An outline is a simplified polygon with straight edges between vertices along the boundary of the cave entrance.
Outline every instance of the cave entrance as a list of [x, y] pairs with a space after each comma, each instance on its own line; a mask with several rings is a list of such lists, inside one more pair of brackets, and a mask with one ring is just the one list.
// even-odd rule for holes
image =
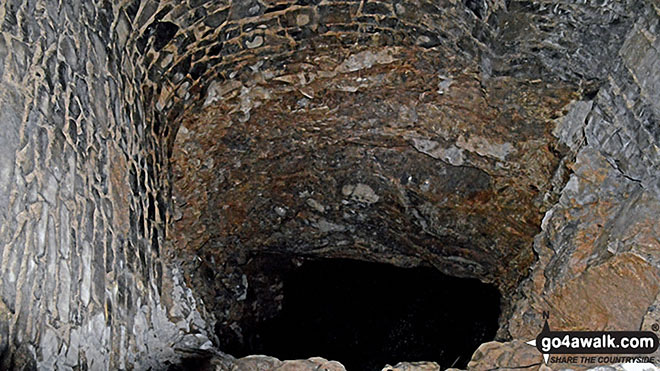
[[476, 280], [447, 276], [432, 268], [401, 268], [390, 265], [342, 259], [326, 259], [306, 262], [283, 273], [283, 295], [282, 310], [274, 317], [254, 327], [244, 334], [245, 340], [241, 346], [229, 350], [233, 355], [241, 357], [251, 354], [266, 354], [283, 359], [297, 359], [318, 356], [342, 362], [348, 370], [380, 370], [386, 363], [393, 364], [403, 361], [436, 361], [444, 368], [451, 366], [465, 368], [472, 354], [481, 343], [495, 339], [500, 311], [500, 293], [495, 287]]

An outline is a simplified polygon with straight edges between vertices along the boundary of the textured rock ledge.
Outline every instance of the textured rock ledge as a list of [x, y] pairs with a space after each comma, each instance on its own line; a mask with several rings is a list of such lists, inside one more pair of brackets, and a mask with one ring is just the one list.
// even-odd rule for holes
[[[465, 371], [478, 371], [497, 370], [508, 371], [524, 369], [525, 370], [536, 371], [571, 370], [564, 365], [545, 364], [542, 357], [534, 347], [528, 345], [521, 341], [514, 341], [505, 343], [495, 342], [484, 343], [476, 352]], [[262, 355], [254, 355], [237, 359], [224, 357], [212, 358], [197, 369], [201, 371], [342, 371], [346, 370], [342, 364], [336, 361], [329, 361], [320, 357], [313, 357], [306, 359], [282, 361], [276, 358]], [[394, 365], [385, 365], [381, 371], [463, 371], [456, 368], [444, 368], [434, 362], [401, 362]], [[648, 364], [614, 364], [612, 365], [591, 367], [587, 366], [581, 366], [576, 369], [587, 371], [629, 371], [633, 370], [656, 371], [659, 367]]]

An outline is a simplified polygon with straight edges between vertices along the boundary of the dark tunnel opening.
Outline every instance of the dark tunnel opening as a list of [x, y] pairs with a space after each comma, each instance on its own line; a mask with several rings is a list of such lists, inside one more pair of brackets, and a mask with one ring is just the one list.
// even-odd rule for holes
[[227, 352], [238, 357], [254, 354], [267, 354], [282, 359], [297, 359], [318, 356], [339, 361], [349, 370], [381, 370], [386, 363], [393, 364], [403, 361], [436, 361], [442, 368], [453, 367], [465, 368], [473, 353], [480, 344], [495, 339], [500, 311], [500, 293], [494, 286], [482, 283], [478, 280], [447, 276], [432, 268], [401, 268], [389, 265], [342, 259], [326, 259], [307, 262], [284, 273], [282, 310], [274, 317], [246, 331], [242, 343], [228, 344]]

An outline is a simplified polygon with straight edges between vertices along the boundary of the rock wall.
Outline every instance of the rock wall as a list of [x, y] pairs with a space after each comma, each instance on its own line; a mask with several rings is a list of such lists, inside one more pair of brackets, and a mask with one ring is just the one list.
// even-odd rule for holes
[[[660, 66], [658, 60], [660, 9], [656, 3], [639, 3], [638, 16], [625, 35], [625, 41], [620, 45], [604, 75], [603, 84], [591, 99], [573, 102], [565, 117], [558, 120], [555, 134], [575, 155], [575, 162], [569, 167], [571, 174], [558, 202], [544, 217], [542, 231], [535, 239], [534, 248], [538, 257], [529, 277], [521, 286], [514, 313], [509, 322], [509, 332], [514, 339], [532, 339], [543, 324], [542, 311], [549, 311], [551, 328], [570, 330], [651, 330], [657, 319], [660, 246], [657, 221], [660, 209], [658, 168], [660, 163], [657, 87]], [[482, 349], [475, 357], [490, 353], [490, 357], [507, 351], [507, 347], [517, 347], [515, 342]]]
[[658, 111], [657, 87], [659, 83], [658, 38], [659, 9], [656, 4], [640, 4], [639, 16], [630, 28], [605, 75], [604, 83], [592, 100], [574, 102], [566, 116], [558, 121], [555, 133], [576, 155], [576, 161], [571, 167], [571, 175], [558, 202], [546, 215], [534, 245], [539, 259], [528, 282], [523, 288], [525, 298], [519, 302], [520, 310], [513, 318], [511, 332], [514, 337], [528, 338], [540, 324], [539, 311], [548, 310], [555, 314], [550, 323], [558, 328], [638, 329], [658, 294], [660, 245], [657, 238], [658, 230], [660, 170]]
[[[147, 69], [132, 37], [150, 18], [150, 4], [113, 4], [109, 2], [3, 1], [0, 7], [1, 34], [0, 39], [0, 120], [2, 124], [0, 169], [2, 188], [0, 199], [0, 285], [2, 305], [2, 368], [70, 369], [84, 364], [90, 369], [142, 368], [175, 359], [174, 346], [198, 348], [208, 341], [203, 333], [206, 326], [197, 313], [194, 300], [187, 304], [185, 290], [162, 259], [167, 202], [164, 144], [147, 89]], [[163, 300], [174, 295], [179, 308], [165, 308]]]
[[[658, 3], [643, 0], [622, 2], [514, 1], [336, 1], [332, 0], [158, 1], [4, 1], [0, 1], [0, 213], [0, 347], [3, 368], [28, 367], [109, 369], [159, 367], [180, 357], [174, 350], [209, 348], [210, 327], [198, 296], [185, 286], [193, 272], [181, 270], [170, 256], [182, 254], [170, 241], [172, 207], [168, 168], [181, 118], [208, 103], [222, 104], [226, 93], [245, 92], [227, 105], [238, 122], [245, 122], [253, 95], [242, 89], [256, 85], [247, 78], [271, 69], [287, 75], [295, 93], [313, 101], [304, 70], [286, 70], [299, 54], [342, 49], [343, 73], [379, 75], [378, 49], [400, 47], [421, 57], [416, 65], [396, 65], [413, 75], [419, 71], [433, 83], [434, 99], [450, 104], [445, 126], [478, 110], [493, 113], [476, 119], [506, 138], [508, 125], [517, 122], [522, 130], [535, 123], [543, 140], [563, 144], [557, 155], [544, 144], [534, 148], [550, 158], [542, 181], [522, 193], [535, 210], [522, 210], [529, 225], [515, 224], [517, 214], [510, 210], [504, 224], [519, 243], [511, 256], [521, 258], [502, 272], [489, 265], [478, 276], [496, 282], [502, 274], [512, 274], [503, 286], [512, 289], [533, 261], [532, 238], [541, 229], [533, 244], [538, 259], [527, 282], [518, 291], [514, 313], [506, 329], [514, 338], [524, 338], [538, 331], [540, 310], [550, 308], [557, 328], [623, 328], [641, 322], [658, 293], [659, 129]], [[464, 149], [469, 164], [499, 172], [497, 160], [507, 156], [509, 148], [459, 136], [459, 132], [423, 132], [394, 143], [453, 171], [465, 164], [460, 149]], [[412, 235], [434, 228], [433, 212], [414, 214], [403, 229]], [[358, 181], [344, 195], [366, 205], [376, 198]], [[458, 239], [467, 230], [476, 238], [481, 227], [492, 225], [476, 216], [468, 227], [453, 232]], [[494, 262], [485, 252], [496, 229], [489, 230], [475, 261]], [[336, 221], [314, 219], [323, 234], [338, 232]], [[483, 89], [498, 98], [460, 108], [465, 101], [476, 102]], [[397, 113], [403, 127], [418, 121], [410, 111]], [[368, 79], [343, 88], [359, 90], [376, 86]], [[570, 100], [575, 100], [555, 126], [549, 124]], [[189, 260], [204, 242], [203, 238], [181, 256]], [[466, 95], [438, 97], [453, 86]], [[460, 261], [473, 252], [467, 250], [448, 256]], [[374, 56], [364, 59], [350, 56], [371, 49]], [[426, 247], [412, 252], [413, 260], [423, 258]], [[324, 203], [305, 203], [316, 213]], [[529, 173], [501, 173], [501, 179]], [[466, 265], [454, 264], [457, 271], [470, 272]], [[323, 72], [322, 59], [310, 68]], [[474, 128], [469, 119], [463, 121], [467, 129]], [[498, 112], [497, 105], [513, 108]], [[518, 153], [532, 153], [520, 146]]]

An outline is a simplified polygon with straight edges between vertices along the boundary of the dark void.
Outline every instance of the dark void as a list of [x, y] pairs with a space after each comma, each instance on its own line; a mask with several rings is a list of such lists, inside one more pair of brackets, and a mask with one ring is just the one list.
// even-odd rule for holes
[[447, 276], [432, 268], [400, 268], [388, 265], [347, 260], [331, 259], [308, 262], [284, 275], [284, 306], [277, 317], [262, 324], [247, 336], [246, 346], [234, 355], [265, 354], [284, 359], [295, 359], [319, 356], [341, 362], [349, 370], [380, 370], [387, 364], [395, 364], [402, 361], [436, 361], [444, 368], [451, 367], [465, 368], [473, 353], [480, 344], [495, 338], [500, 310], [500, 294], [496, 288], [474, 279], [465, 279]]

